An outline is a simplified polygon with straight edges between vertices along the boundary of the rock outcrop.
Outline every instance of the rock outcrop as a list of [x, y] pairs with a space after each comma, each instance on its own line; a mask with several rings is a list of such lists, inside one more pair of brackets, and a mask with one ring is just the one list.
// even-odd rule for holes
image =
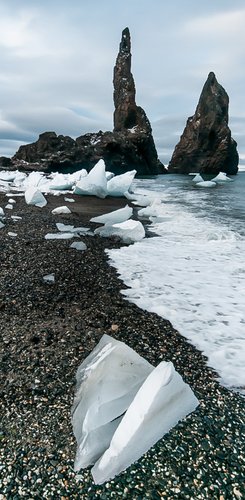
[[169, 173], [175, 173], [186, 174], [192, 172], [199, 172], [205, 174], [217, 174], [221, 171], [231, 175], [237, 174], [239, 158], [237, 151], [237, 143], [232, 139], [230, 130], [228, 126], [228, 113], [229, 99], [225, 90], [217, 81], [214, 73], [210, 72], [207, 80], [204, 86], [194, 115], [188, 118], [186, 126], [178, 144], [176, 146], [168, 168]]
[[64, 172], [71, 172], [83, 168], [90, 170], [100, 158], [104, 159], [107, 169], [118, 175], [128, 170], [136, 169], [139, 175], [150, 175], [162, 173], [166, 173], [166, 170], [158, 158], [154, 142], [150, 123], [143, 109], [136, 105], [135, 98], [136, 91], [133, 77], [131, 71], [131, 46], [129, 28], [122, 31], [122, 37], [114, 71], [114, 102], [115, 106], [114, 119], [114, 132], [108, 132], [88, 133], [75, 139], [61, 135], [57, 136], [55, 132], [47, 132], [40, 134], [38, 141], [32, 144], [21, 146], [12, 159], [12, 165], [16, 168], [28, 169], [33, 168], [49, 172], [53, 170]]

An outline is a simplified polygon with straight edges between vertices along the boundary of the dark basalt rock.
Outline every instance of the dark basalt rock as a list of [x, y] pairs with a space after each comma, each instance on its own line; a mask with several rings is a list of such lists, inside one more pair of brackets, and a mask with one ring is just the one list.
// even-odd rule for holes
[[118, 55], [114, 71], [114, 101], [115, 105], [114, 120], [114, 132], [87, 133], [74, 140], [70, 137], [61, 135], [57, 136], [55, 132], [47, 132], [40, 134], [38, 141], [32, 144], [21, 146], [12, 159], [12, 165], [16, 168], [42, 170], [48, 172], [53, 171], [70, 172], [83, 168], [90, 170], [100, 158], [104, 159], [107, 169], [117, 174], [136, 168], [138, 175], [152, 175], [167, 172], [158, 158], [154, 142], [150, 123], [143, 109], [136, 105], [135, 98], [136, 91], [131, 69], [130, 35], [127, 27], [123, 32]]
[[197, 172], [215, 175], [221, 171], [231, 175], [237, 174], [239, 159], [237, 149], [237, 144], [231, 136], [231, 132], [228, 126], [228, 114], [229, 98], [225, 90], [217, 81], [214, 73], [210, 72], [203, 88], [194, 116], [188, 118], [186, 126], [178, 144], [176, 146], [168, 168], [169, 173], [175, 173], [186, 174], [192, 172]]

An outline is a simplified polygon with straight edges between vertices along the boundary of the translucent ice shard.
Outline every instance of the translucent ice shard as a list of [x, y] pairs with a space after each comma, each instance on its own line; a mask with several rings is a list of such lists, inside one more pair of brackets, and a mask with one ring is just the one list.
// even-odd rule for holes
[[80, 366], [77, 373], [77, 389], [73, 407], [73, 430], [78, 444], [75, 462], [75, 470], [94, 464], [109, 446], [113, 435], [123, 415], [131, 403], [142, 384], [154, 367], [132, 349], [122, 342], [118, 341], [105, 334], [96, 347]]
[[134, 178], [136, 174], [136, 170], [132, 170], [120, 175], [115, 176], [108, 180], [107, 185], [108, 195], [116, 197], [124, 196], [124, 193], [129, 191], [127, 190], [129, 190]]
[[233, 180], [229, 178], [225, 173], [221, 172], [214, 178], [210, 180], [213, 182], [219, 183], [228, 182], [232, 181]]
[[86, 177], [83, 177], [77, 182], [73, 192], [80, 195], [89, 195], [96, 196], [100, 198], [105, 198], [107, 195], [107, 183], [105, 171], [105, 162], [101, 159], [93, 168]]
[[129, 219], [133, 213], [133, 209], [127, 205], [125, 207], [96, 217], [91, 218], [91, 222], [106, 224], [111, 224], [123, 222]]
[[44, 207], [47, 203], [47, 202], [45, 198], [41, 192], [34, 186], [32, 186], [28, 188], [25, 193], [25, 200], [28, 205], [34, 205], [40, 207]]
[[117, 428], [112, 438], [110, 445], [92, 469], [92, 473], [95, 483], [100, 484], [111, 479], [129, 466], [138, 459], [180, 420], [185, 417], [197, 407], [198, 401], [191, 389], [183, 380], [180, 375], [176, 372], [171, 362], [161, 362], [150, 374], [142, 385]]
[[117, 236], [121, 238], [125, 243], [133, 243], [137, 241], [141, 241], [145, 236], [145, 232], [144, 227], [141, 222], [132, 220], [127, 220], [127, 221], [120, 223], [110, 225], [108, 224], [95, 230], [94, 233], [104, 237], [113, 236]]

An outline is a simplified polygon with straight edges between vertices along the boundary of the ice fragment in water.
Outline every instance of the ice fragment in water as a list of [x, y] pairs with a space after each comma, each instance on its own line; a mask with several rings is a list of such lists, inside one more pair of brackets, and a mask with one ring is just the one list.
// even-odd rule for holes
[[123, 222], [129, 219], [133, 213], [133, 209], [127, 205], [125, 207], [96, 217], [90, 218], [91, 222], [106, 224], [111, 224]]
[[71, 212], [71, 210], [66, 206], [62, 206], [58, 207], [52, 210], [52, 214], [70, 214]]
[[46, 199], [45, 198], [41, 192], [34, 186], [32, 186], [28, 188], [25, 193], [25, 200], [28, 205], [34, 205], [41, 208], [45, 206], [47, 203]]
[[201, 188], [210, 187], [215, 187], [216, 185], [216, 183], [211, 181], [201, 181], [203, 182], [198, 182], [197, 181], [196, 186]]
[[92, 469], [94, 481], [100, 484], [114, 477], [138, 459], [179, 421], [185, 417], [197, 407], [198, 401], [190, 388], [175, 370], [172, 362], [162, 362], [155, 368], [125, 344], [114, 339], [108, 335], [104, 335], [96, 347], [80, 366], [77, 373], [77, 388], [73, 408], [73, 430], [78, 444], [75, 462], [75, 471], [95, 463]]
[[210, 180], [213, 182], [220, 183], [226, 182], [230, 182], [233, 180], [229, 178], [225, 173], [221, 172], [214, 178]]
[[192, 182], [196, 183], [203, 182], [204, 180], [200, 174], [196, 174], [194, 178], [193, 177]]
[[135, 176], [136, 172], [136, 170], [132, 170], [125, 173], [124, 174], [112, 177], [107, 183], [107, 187], [108, 195], [110, 196], [119, 197], [124, 196], [124, 193], [129, 191], [131, 185]]
[[122, 239], [126, 243], [133, 243], [137, 241], [141, 241], [145, 236], [145, 231], [143, 226], [141, 222], [132, 220], [128, 220], [121, 223], [111, 225], [107, 224], [105, 226], [95, 229], [94, 233], [104, 237], [113, 236], [117, 236]]

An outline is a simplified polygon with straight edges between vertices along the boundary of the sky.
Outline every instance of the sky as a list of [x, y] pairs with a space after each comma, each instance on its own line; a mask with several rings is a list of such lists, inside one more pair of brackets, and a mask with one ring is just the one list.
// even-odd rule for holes
[[233, 137], [237, 141], [241, 164], [245, 164], [245, 99], [244, 95], [245, 73], [245, 0], [207, 0], [201, 3], [194, 0], [69, 0], [0, 0], [0, 155], [11, 156], [16, 152], [20, 145], [37, 140], [39, 134], [47, 130], [74, 137], [90, 132], [113, 129], [113, 70], [123, 29], [128, 26], [131, 34], [132, 54], [132, 70], [136, 87], [136, 103], [143, 107], [151, 123], [158, 154], [163, 163], [168, 163], [185, 125], [188, 116], [193, 115], [201, 91], [209, 72], [214, 71], [217, 79], [226, 90], [230, 98], [229, 123]]

